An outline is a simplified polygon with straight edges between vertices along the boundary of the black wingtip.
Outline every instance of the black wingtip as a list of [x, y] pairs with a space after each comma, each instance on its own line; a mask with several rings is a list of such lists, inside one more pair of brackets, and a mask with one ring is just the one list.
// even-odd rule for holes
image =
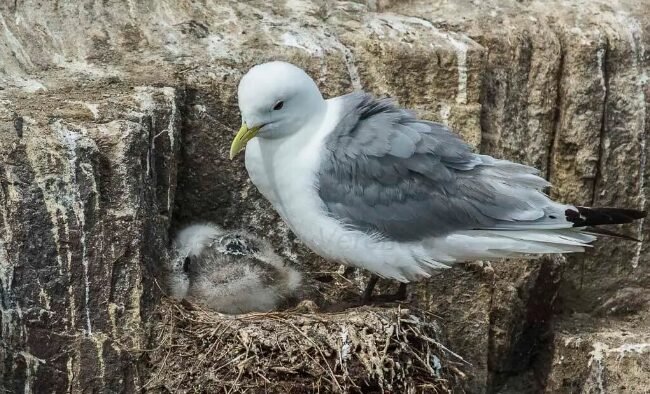
[[573, 223], [573, 227], [579, 227], [594, 226], [610, 224], [620, 224], [629, 223], [647, 217], [647, 212], [643, 210], [628, 209], [622, 208], [596, 208], [577, 206], [577, 210], [569, 209], [565, 210], [566, 219]]

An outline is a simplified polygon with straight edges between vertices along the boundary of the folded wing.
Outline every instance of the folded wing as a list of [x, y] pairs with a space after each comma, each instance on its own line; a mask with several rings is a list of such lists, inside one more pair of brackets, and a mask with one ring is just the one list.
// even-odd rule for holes
[[345, 108], [350, 108], [326, 142], [327, 153], [323, 159], [319, 173], [319, 194], [330, 214], [352, 228], [400, 241], [415, 241], [425, 238], [438, 237], [465, 230], [498, 230], [559, 229], [571, 227], [575, 224], [567, 219], [566, 210], [573, 212], [577, 208], [553, 202], [541, 190], [549, 185], [534, 168], [473, 153], [468, 145], [442, 124], [419, 120], [411, 113], [397, 107], [390, 100], [378, 100], [369, 95], [356, 93], [342, 97]]

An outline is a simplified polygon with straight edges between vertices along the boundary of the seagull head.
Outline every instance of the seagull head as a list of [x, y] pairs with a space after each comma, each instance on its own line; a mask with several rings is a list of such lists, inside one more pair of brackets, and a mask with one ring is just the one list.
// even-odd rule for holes
[[315, 82], [302, 69], [285, 62], [275, 61], [254, 66], [242, 77], [238, 89], [238, 101], [242, 119], [242, 126], [231, 144], [230, 159], [234, 157], [244, 148], [248, 141], [255, 137], [267, 139], [283, 138], [300, 130], [318, 115], [325, 110], [326, 104]]

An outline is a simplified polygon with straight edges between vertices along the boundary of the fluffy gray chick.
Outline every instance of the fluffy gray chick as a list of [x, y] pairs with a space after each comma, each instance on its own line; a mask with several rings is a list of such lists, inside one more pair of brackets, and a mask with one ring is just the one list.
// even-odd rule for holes
[[177, 299], [185, 298], [204, 305], [219, 312], [233, 314], [257, 311], [262, 312], [274, 310], [281, 302], [298, 288], [301, 282], [301, 275], [289, 266], [275, 253], [268, 242], [243, 231], [227, 231], [213, 224], [195, 224], [182, 229], [173, 241], [174, 258], [170, 261], [168, 283], [172, 296]]

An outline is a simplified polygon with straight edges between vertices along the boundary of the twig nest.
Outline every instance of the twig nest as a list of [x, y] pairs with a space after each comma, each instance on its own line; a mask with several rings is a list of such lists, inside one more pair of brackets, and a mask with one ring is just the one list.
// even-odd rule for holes
[[156, 348], [147, 354], [152, 373], [142, 391], [185, 393], [203, 392], [332, 393], [441, 393], [460, 392], [467, 378], [465, 372], [472, 367], [460, 356], [447, 347], [444, 333], [433, 315], [416, 309], [365, 307], [348, 309], [343, 313], [301, 313], [290, 311], [229, 316], [198, 308], [189, 310], [165, 298], [157, 310], [161, 318], [154, 327]]
[[213, 224], [195, 224], [182, 229], [176, 236], [173, 243], [173, 257], [169, 263], [168, 284], [172, 296], [177, 299], [185, 299], [205, 306], [219, 312], [231, 314], [254, 312], [267, 312], [276, 309], [285, 299], [296, 291], [301, 283], [301, 275], [295, 270], [287, 265], [273, 250], [268, 242], [244, 231], [227, 231]]

